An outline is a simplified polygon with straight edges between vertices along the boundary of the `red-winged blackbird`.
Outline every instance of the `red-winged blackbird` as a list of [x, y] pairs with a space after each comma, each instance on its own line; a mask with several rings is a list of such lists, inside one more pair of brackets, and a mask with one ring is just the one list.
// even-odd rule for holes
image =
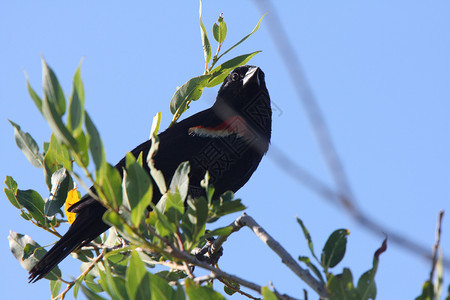
[[[201, 196], [204, 192], [199, 183], [204, 177], [207, 169], [210, 175], [210, 182], [215, 188], [215, 197], [229, 190], [235, 192], [245, 184], [256, 169], [263, 156], [267, 152], [271, 135], [271, 118], [272, 114], [270, 100], [264, 79], [264, 73], [256, 66], [241, 66], [232, 71], [225, 79], [218, 93], [216, 101], [212, 107], [196, 114], [170, 127], [159, 135], [159, 148], [153, 159], [155, 167], [163, 172], [166, 182], [169, 182], [179, 164], [188, 160], [190, 164], [189, 183], [189, 194], [193, 197]], [[71, 207], [69, 211], [77, 213], [77, 217], [67, 232], [33, 268], [29, 273], [29, 282], [34, 282], [46, 276], [53, 268], [73, 251], [87, 244], [109, 228], [101, 219], [106, 210], [101, 203], [88, 196], [86, 196]], [[151, 145], [150, 139], [135, 148], [131, 153], [137, 157], [142, 152], [144, 159], [148, 155]], [[116, 166], [122, 176], [125, 165], [124, 158]], [[153, 202], [157, 202], [161, 197], [158, 190], [154, 188]], [[144, 164], [145, 169], [149, 172], [148, 165]]]

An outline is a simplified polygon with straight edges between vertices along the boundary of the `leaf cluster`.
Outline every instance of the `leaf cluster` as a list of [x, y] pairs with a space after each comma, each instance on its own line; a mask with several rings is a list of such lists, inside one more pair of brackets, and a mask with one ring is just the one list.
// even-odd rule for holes
[[337, 299], [350, 299], [361, 300], [376, 299], [376, 291], [375, 277], [379, 262], [379, 255], [387, 250], [387, 239], [385, 239], [379, 249], [377, 249], [373, 257], [372, 268], [361, 275], [355, 287], [352, 273], [349, 268], [343, 268], [342, 273], [338, 274], [331, 273], [331, 269], [336, 267], [343, 259], [345, 255], [347, 243], [347, 238], [350, 232], [346, 229], [338, 229], [331, 233], [323, 247], [320, 255], [320, 259], [316, 256], [312, 239], [309, 231], [301, 220], [298, 217], [297, 220], [300, 225], [312, 256], [316, 263], [312, 262], [311, 258], [306, 256], [300, 256], [298, 259], [307, 266], [320, 281], [327, 286], [330, 300]]

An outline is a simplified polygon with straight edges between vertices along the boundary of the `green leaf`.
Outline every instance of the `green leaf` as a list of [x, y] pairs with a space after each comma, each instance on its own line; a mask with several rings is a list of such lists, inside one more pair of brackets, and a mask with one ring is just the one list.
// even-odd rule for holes
[[27, 84], [27, 89], [30, 96], [34, 102], [41, 113], [42, 113], [42, 101], [41, 99], [34, 90], [31, 86], [29, 82], [29, 79], [27, 73], [25, 73]]
[[178, 224], [182, 217], [184, 212], [184, 203], [182, 199], [177, 189], [175, 193], [169, 192], [167, 195], [166, 204], [164, 212], [164, 215], [167, 216], [168, 220], [173, 223]]
[[161, 112], [158, 112], [153, 118], [152, 125], [151, 129], [150, 138], [157, 135], [159, 131], [161, 122]]
[[[158, 203], [158, 206], [151, 204], [152, 208], [152, 213], [156, 214], [157, 218], [156, 225], [155, 223], [156, 230], [160, 236], [169, 236], [176, 232], [177, 228], [176, 228], [175, 224], [171, 223], [168, 219], [163, 213], [165, 209], [165, 202], [167, 201], [167, 197], [163, 196], [159, 202]], [[163, 205], [159, 206], [161, 203]]]
[[189, 198], [187, 204], [187, 211], [183, 219], [183, 223], [187, 224], [191, 228], [192, 236], [194, 244], [196, 244], [196, 241], [204, 234], [206, 221], [208, 216], [208, 208], [206, 200], [202, 197], [200, 198]]
[[387, 239], [385, 239], [379, 249], [377, 249], [374, 255], [373, 261], [373, 265], [371, 269], [367, 271], [359, 278], [357, 286], [357, 290], [359, 294], [360, 299], [375, 299], [377, 291], [375, 281], [375, 277], [378, 266], [380, 254], [384, 252], [387, 248]]
[[145, 267], [145, 265], [141, 260], [138, 254], [134, 250], [131, 254], [129, 267], [127, 268], [126, 281], [126, 287], [129, 299], [151, 299], [151, 292], [148, 273]]
[[84, 278], [84, 282], [85, 282], [87, 287], [92, 291], [96, 293], [100, 293], [104, 291], [105, 290], [101, 287], [102, 286], [93, 280], [96, 278], [88, 273]]
[[4, 190], [5, 193], [8, 199], [13, 206], [19, 209], [21, 209], [21, 205], [19, 203], [16, 198], [17, 188], [18, 186], [15, 180], [10, 176], [6, 176], [5, 185], [7, 186]]
[[377, 292], [376, 285], [374, 279], [375, 273], [373, 269], [367, 271], [359, 278], [357, 286], [357, 290], [360, 296], [359, 300], [360, 299], [362, 300], [371, 299], [375, 299], [376, 297]]
[[314, 249], [312, 239], [308, 230], [304, 224], [302, 220], [297, 217], [297, 221], [300, 225], [301, 227], [306, 240], [311, 253], [312, 253], [313, 257], [318, 261], [318, 260], [314, 252]]
[[43, 81], [44, 97], [42, 105], [42, 113], [49, 125], [52, 131], [60, 142], [68, 146], [75, 151], [78, 151], [77, 144], [75, 139], [63, 123], [61, 118], [65, 111], [65, 99], [63, 93], [55, 76], [45, 63], [43, 60]]
[[186, 198], [188, 193], [189, 183], [189, 178], [190, 166], [188, 161], [185, 161], [180, 164], [177, 168], [173, 176], [171, 181], [170, 188], [171, 192], [174, 194], [176, 190], [178, 190], [182, 200], [184, 202]]
[[309, 257], [303, 256], [299, 256], [298, 260], [306, 264], [320, 280], [323, 284], [325, 282], [320, 271], [319, 270], [311, 261]]
[[148, 274], [150, 279], [151, 297], [152, 300], [171, 300], [175, 297], [175, 292], [172, 287], [168, 284], [168, 281], [160, 277], [160, 276], [149, 273]]
[[267, 13], [262, 16], [253, 30], [247, 35], [238, 42], [235, 44], [230, 48], [224, 52], [221, 56], [223, 56], [230, 51], [243, 42], [247, 39], [254, 33], [258, 30], [263, 19]]
[[212, 77], [211, 73], [206, 75], [203, 75], [192, 78], [189, 80], [179, 88], [177, 89], [172, 98], [170, 104], [170, 109], [171, 113], [175, 115], [179, 115], [183, 113], [187, 109], [187, 105], [189, 101], [195, 100], [199, 99], [202, 93], [203, 89], [207, 84], [208, 80]]
[[177, 284], [177, 288], [173, 296], [172, 300], [185, 300], [186, 298], [183, 287], [178, 283]]
[[83, 285], [84, 284], [79, 284], [80, 288], [81, 286], [82, 291], [88, 299], [93, 300], [106, 300], [106, 299], [97, 294], [88, 288]]
[[271, 291], [267, 286], [263, 286], [262, 289], [262, 295], [264, 300], [276, 300], [278, 299], [274, 292]]
[[223, 43], [226, 37], [227, 33], [227, 28], [226, 24], [223, 20], [222, 14], [221, 14], [218, 19], [218, 24], [216, 23], [213, 24], [213, 35], [215, 40], [219, 43]]
[[67, 197], [67, 194], [69, 190], [73, 189], [73, 181], [66, 169], [62, 168], [57, 171], [53, 173], [51, 177], [52, 187], [49, 199], [45, 202], [44, 211], [45, 216], [52, 216], [59, 212], [61, 207], [63, 206]]
[[49, 191], [51, 191], [52, 186], [51, 177], [52, 179], [52, 174], [58, 170], [63, 167], [64, 168], [71, 171], [72, 169], [72, 164], [69, 153], [66, 147], [60, 144], [56, 137], [52, 134], [50, 141], [50, 144], [46, 153], [44, 157], [44, 172], [46, 181]]
[[147, 208], [150, 204], [152, 199], [152, 187], [150, 178], [147, 172], [142, 167], [138, 165], [135, 158], [131, 153], [127, 153], [126, 158], [126, 171], [124, 172], [123, 181], [126, 198], [127, 201], [131, 210], [131, 219], [134, 226], [138, 227], [145, 218]]
[[202, 43], [204, 54], [205, 62], [206, 66], [209, 62], [211, 58], [211, 48], [209, 40], [207, 34], [207, 32], [202, 20], [202, 0], [200, 0], [199, 13], [199, 20], [201, 32]]
[[321, 255], [321, 263], [325, 270], [328, 270], [328, 268], [332, 268], [338, 264], [343, 258], [345, 254], [346, 249], [347, 237], [349, 235], [349, 231], [346, 229], [338, 229], [331, 234], [324, 246]]
[[26, 157], [32, 165], [39, 168], [43, 168], [43, 155], [39, 151], [39, 147], [35, 141], [28, 132], [23, 132], [19, 125], [9, 120], [9, 121], [14, 128], [14, 135], [15, 141], [20, 150], [24, 153]]
[[212, 202], [210, 214], [207, 221], [209, 223], [215, 222], [219, 218], [225, 215], [244, 210], [246, 207], [242, 204], [240, 199], [232, 200], [234, 195], [230, 190], [221, 195], [220, 199]]
[[177, 281], [181, 279], [183, 279], [187, 277], [186, 273], [182, 272], [183, 271], [174, 270], [170, 271], [164, 270], [156, 273], [154, 274], [162, 278], [167, 281]]
[[19, 204], [21, 208], [25, 208], [28, 212], [27, 215], [33, 217], [40, 225], [45, 226], [46, 222], [44, 208], [45, 203], [41, 196], [37, 192], [33, 190], [17, 190], [16, 194], [14, 195], [16, 200]]
[[118, 208], [122, 203], [122, 178], [118, 170], [108, 163], [105, 163], [101, 169], [99, 173], [98, 181], [100, 186], [101, 186], [106, 199], [102, 199], [106, 201], [113, 207]]
[[[435, 296], [434, 291], [434, 287], [432, 283], [428, 280], [423, 284], [422, 289], [422, 291], [421, 295], [415, 298], [415, 300], [433, 300], [437, 299]], [[447, 296], [446, 300], [449, 298]], [[450, 290], [450, 285], [449, 288]]]
[[56, 298], [56, 295], [57, 297], [59, 293], [61, 288], [61, 281], [57, 280], [51, 280], [50, 283], [50, 289], [52, 298]]
[[74, 159], [77, 164], [83, 168], [87, 168], [89, 164], [88, 142], [87, 138], [84, 132], [80, 131], [76, 133], [75, 138], [77, 142], [78, 148], [77, 154], [79, 155], [74, 156]]
[[[74, 299], [77, 299], [78, 293], [80, 288], [80, 284], [81, 285], [79, 280], [76, 280], [74, 285], [73, 288], [73, 293]], [[88, 298], [91, 299], [93, 298]]]
[[204, 300], [225, 300], [224, 296], [215, 291], [211, 288], [207, 286], [199, 286], [194, 283], [191, 279], [186, 279], [185, 283], [185, 287], [187, 295], [188, 295], [189, 299]]
[[90, 115], [85, 111], [85, 124], [88, 136], [89, 144], [89, 148], [96, 167], [96, 171], [99, 171], [102, 166], [105, 162], [105, 154], [102, 141], [96, 127], [89, 116]]
[[[227, 284], [228, 285], [224, 285], [224, 292], [229, 295], [232, 295], [236, 293], [236, 290], [240, 290], [240, 284], [236, 282], [231, 281], [227, 279], [221, 279], [225, 281]], [[234, 288], [231, 288], [232, 287]]]
[[[144, 242], [141, 238], [134, 233], [130, 226], [127, 222], [131, 223], [131, 215], [130, 217], [126, 211], [122, 211], [120, 216], [116, 211], [107, 211], [103, 216], [103, 221], [108, 224], [115, 227], [119, 232], [123, 238], [131, 242], [138, 244]], [[127, 221], [122, 220], [123, 217]]]
[[229, 73], [237, 67], [246, 64], [252, 57], [261, 52], [262, 51], [256, 51], [251, 53], [238, 56], [234, 58], [227, 61], [213, 69], [210, 73], [212, 75], [205, 87], [213, 87], [217, 85], [222, 83]]
[[[8, 237], [10, 249], [15, 258], [16, 258], [25, 270], [30, 271], [38, 262], [45, 255], [46, 251], [38, 244], [27, 235], [23, 235], [12, 231], [11, 230]], [[51, 280], [56, 280], [61, 277], [61, 273], [60, 268], [56, 267], [44, 278]]]
[[344, 268], [343, 273], [335, 276], [331, 275], [328, 281], [327, 287], [329, 294], [329, 300], [340, 300], [344, 299], [355, 300], [359, 299], [357, 295], [356, 291], [353, 285], [353, 277], [351, 272], [348, 268]]
[[55, 74], [51, 68], [47, 65], [46, 61], [42, 58], [42, 80], [44, 95], [44, 104], [46, 100], [53, 105], [52, 106], [60, 117], [64, 115], [66, 107], [66, 103], [63, 91]]
[[73, 78], [73, 85], [72, 94], [70, 98], [69, 108], [68, 115], [68, 128], [73, 132], [74, 136], [78, 136], [82, 131], [82, 127], [84, 111], [84, 106], [85, 100], [83, 83], [81, 77], [81, 62]]
[[[104, 280], [108, 286], [107, 292], [111, 295], [113, 299], [121, 300], [125, 300], [128, 299], [127, 294], [126, 283], [125, 279], [118, 276], [113, 276], [110, 269], [110, 265], [109, 265], [108, 261], [104, 260], [105, 270], [105, 272], [100, 272], [100, 276], [103, 283]], [[105, 288], [105, 287], [102, 283], [102, 287]]]
[[157, 151], [159, 146], [159, 137], [155, 135], [151, 136], [151, 138], [152, 143], [147, 157], [147, 164], [150, 170], [151, 177], [152, 177], [158, 188], [161, 194], [162, 195], [163, 195], [167, 192], [167, 188], [165, 180], [163, 173], [154, 166], [154, 162], [153, 158]]

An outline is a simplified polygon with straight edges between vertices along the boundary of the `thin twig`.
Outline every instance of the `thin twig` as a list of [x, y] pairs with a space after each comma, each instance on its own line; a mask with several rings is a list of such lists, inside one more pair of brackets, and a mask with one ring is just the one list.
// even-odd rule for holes
[[60, 294], [54, 298], [52, 298], [52, 300], [55, 299], [64, 299], [64, 298], [66, 294], [73, 286], [77, 281], [85, 276], [92, 270], [97, 262], [101, 259], [102, 259], [104, 251], [100, 255], [95, 258], [85, 271], [78, 276], [74, 281], [68, 282], [68, 284], [65, 290]]
[[432, 268], [430, 272], [429, 283], [433, 282], [434, 273], [435, 271], [438, 259], [439, 247], [440, 247], [441, 231], [442, 220], [444, 215], [444, 211], [442, 209], [439, 213], [436, 232], [436, 240], [435, 244], [433, 248], [432, 263]]

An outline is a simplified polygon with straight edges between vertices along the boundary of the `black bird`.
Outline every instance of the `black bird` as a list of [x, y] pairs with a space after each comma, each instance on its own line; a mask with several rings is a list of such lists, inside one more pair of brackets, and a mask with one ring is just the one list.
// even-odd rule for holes
[[[232, 71], [223, 82], [213, 106], [173, 125], [159, 135], [159, 149], [153, 158], [155, 167], [163, 172], [166, 182], [169, 182], [179, 164], [185, 161], [190, 161], [189, 188], [189, 194], [194, 197], [201, 196], [204, 192], [199, 183], [204, 177], [207, 169], [210, 175], [210, 182], [215, 188], [215, 197], [229, 190], [235, 192], [247, 182], [259, 164], [263, 156], [267, 152], [271, 135], [271, 120], [272, 114], [270, 100], [264, 78], [264, 74], [259, 67], [251, 66], [241, 66]], [[101, 220], [106, 208], [90, 196], [86, 196], [68, 210], [77, 213], [77, 217], [66, 233], [29, 272], [29, 281], [34, 282], [44, 277], [58, 264], [73, 251], [87, 244], [110, 227]], [[142, 152], [145, 159], [148, 154], [152, 143], [149, 139], [130, 152], [137, 157]], [[125, 158], [115, 166], [122, 175], [125, 167]], [[157, 202], [161, 195], [154, 188], [153, 202]], [[144, 164], [145, 169], [149, 172], [148, 166]]]

